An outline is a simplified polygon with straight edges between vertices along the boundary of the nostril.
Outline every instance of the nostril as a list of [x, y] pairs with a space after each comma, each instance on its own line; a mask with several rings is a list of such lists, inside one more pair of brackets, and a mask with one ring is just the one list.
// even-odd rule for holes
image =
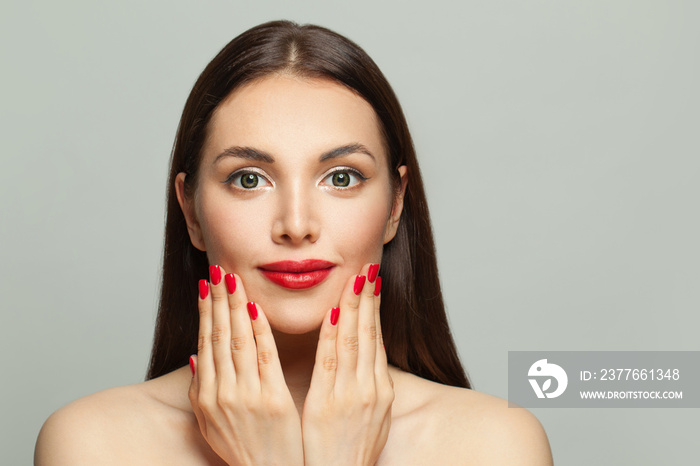
[[283, 243], [295, 245], [307, 242], [315, 242], [319, 236], [320, 230], [320, 225], [316, 219], [313, 204], [307, 196], [302, 196], [291, 194], [280, 199], [287, 205], [281, 206], [272, 228], [273, 241], [280, 244]]

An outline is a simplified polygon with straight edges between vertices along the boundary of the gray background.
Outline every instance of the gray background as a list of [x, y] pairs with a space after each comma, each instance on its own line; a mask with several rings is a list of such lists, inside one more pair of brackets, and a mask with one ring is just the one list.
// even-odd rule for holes
[[[322, 24], [350, 37], [366, 49], [387, 75], [404, 106], [419, 152], [432, 212], [445, 295], [461, 355], [478, 391], [507, 397], [507, 350], [697, 350], [700, 301], [699, 140], [700, 114], [698, 1], [527, 1], [331, 2], [111, 1], [3, 1], [0, 23], [2, 57], [0, 207], [1, 374], [0, 463], [29, 465], [37, 432], [48, 414], [74, 399], [108, 387], [139, 382], [145, 375], [156, 308], [163, 226], [165, 182], [169, 153], [185, 98], [201, 70], [226, 42], [247, 28], [267, 20], [283, 18]], [[697, 409], [534, 409], [548, 433], [557, 464], [685, 464], [696, 459]]]

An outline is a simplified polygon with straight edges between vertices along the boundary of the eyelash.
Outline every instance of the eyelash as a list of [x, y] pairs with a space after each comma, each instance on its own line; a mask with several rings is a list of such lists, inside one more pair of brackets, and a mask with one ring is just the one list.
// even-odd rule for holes
[[229, 175], [223, 183], [231, 185], [241, 190], [248, 191], [252, 191], [260, 188], [265, 186], [256, 186], [252, 188], [246, 188], [241, 185], [237, 185], [235, 181], [239, 179], [239, 184], [240, 184], [240, 180], [243, 176], [252, 174], [256, 176], [261, 179], [265, 180], [268, 184], [273, 185], [272, 181], [269, 181], [267, 176], [258, 171], [247, 168], [246, 169], [238, 170]]
[[[240, 185], [240, 181], [243, 176], [252, 174], [265, 181], [270, 185], [275, 186], [268, 178], [268, 177], [259, 171], [246, 168], [231, 173], [223, 183], [225, 184], [232, 185], [241, 190], [252, 191], [266, 186], [256, 186], [252, 188], [246, 188]], [[338, 190], [350, 190], [370, 179], [357, 170], [349, 167], [337, 167], [337, 168], [324, 176], [323, 175], [322, 181], [327, 179], [339, 173], [346, 173], [357, 178], [358, 181], [347, 187], [334, 186], [330, 185], [330, 188]], [[236, 182], [238, 179], [238, 185]]]
[[330, 186], [332, 189], [343, 190], [348, 190], [354, 188], [358, 186], [369, 179], [362, 174], [362, 173], [355, 169], [348, 167], [338, 167], [323, 177], [322, 181], [330, 178], [334, 175], [340, 173], [346, 173], [357, 178], [358, 178], [358, 182], [346, 187]]

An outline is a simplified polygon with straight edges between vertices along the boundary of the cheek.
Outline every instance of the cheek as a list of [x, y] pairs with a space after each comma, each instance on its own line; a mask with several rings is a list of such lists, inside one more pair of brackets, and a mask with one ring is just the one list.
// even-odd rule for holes
[[247, 202], [233, 202], [225, 197], [209, 195], [203, 193], [198, 211], [208, 258], [211, 264], [218, 264], [230, 271], [237, 270], [240, 264], [249, 261], [248, 257], [256, 253], [256, 244], [259, 248], [261, 238], [269, 237], [269, 231], [265, 231], [267, 224], [265, 217], [259, 214], [260, 208], [253, 203]]
[[[328, 209], [326, 228], [326, 234], [329, 238], [338, 248], [347, 261], [351, 261], [360, 266], [368, 262], [378, 262], [381, 257], [384, 236], [390, 207], [388, 202], [368, 202], [364, 200], [348, 201], [342, 205], [338, 205]], [[382, 199], [375, 196], [375, 200]]]

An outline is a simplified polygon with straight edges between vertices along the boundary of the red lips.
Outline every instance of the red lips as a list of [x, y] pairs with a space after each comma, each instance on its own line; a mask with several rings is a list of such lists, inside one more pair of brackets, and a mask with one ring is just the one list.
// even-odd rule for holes
[[283, 287], [291, 289], [306, 289], [315, 286], [323, 281], [330, 273], [335, 264], [328, 261], [313, 259], [298, 261], [282, 261], [266, 264], [259, 267], [264, 276], [274, 283]]

